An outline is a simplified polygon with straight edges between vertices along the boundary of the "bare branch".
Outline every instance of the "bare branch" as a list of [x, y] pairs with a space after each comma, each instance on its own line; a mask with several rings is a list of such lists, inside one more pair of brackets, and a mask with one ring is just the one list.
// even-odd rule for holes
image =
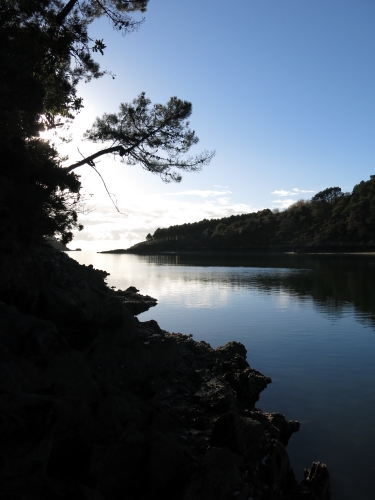
[[107, 148], [96, 153], [88, 157], [84, 158], [84, 159], [69, 166], [64, 168], [67, 172], [70, 172], [75, 169], [83, 165], [87, 164], [91, 166], [95, 166], [93, 162], [95, 159], [106, 154], [115, 153], [119, 153], [121, 157], [122, 156], [127, 153], [126, 152], [122, 146], [116, 146], [108, 148]]
[[113, 200], [113, 197], [116, 197], [111, 193], [110, 193], [104, 180], [102, 176], [98, 170], [96, 169], [95, 165], [90, 165], [93, 169], [99, 176], [102, 181], [108, 195], [111, 200], [111, 201], [118, 213], [119, 213], [126, 216], [128, 215], [122, 212], [121, 212], [117, 205], [117, 199], [116, 202]]
[[[123, 215], [128, 215], [123, 213], [119, 210], [119, 209], [117, 205], [117, 200], [114, 194], [109, 192], [109, 191], [105, 182], [102, 176], [98, 170], [97, 170], [95, 165], [93, 161], [86, 158], [85, 160], [89, 165], [98, 175], [102, 181], [108, 195], [116, 210]], [[78, 148], [78, 151], [81, 155], [83, 158], [84, 156]], [[91, 210], [90, 210], [86, 213], [90, 213]], [[116, 202], [112, 199], [115, 198]]]

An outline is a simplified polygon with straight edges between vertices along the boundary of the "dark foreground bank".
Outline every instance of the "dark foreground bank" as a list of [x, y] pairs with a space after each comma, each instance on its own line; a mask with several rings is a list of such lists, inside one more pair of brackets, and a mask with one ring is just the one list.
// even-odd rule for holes
[[183, 500], [254, 499], [326, 500], [330, 499], [328, 471], [324, 465], [316, 461], [306, 473], [304, 481], [297, 485], [285, 448], [292, 433], [298, 430], [299, 423], [285, 420], [282, 415], [265, 413], [255, 407], [260, 393], [272, 381], [248, 366], [245, 347], [235, 341], [213, 350], [206, 342], [196, 342], [188, 336], [165, 332], [153, 321], [141, 322], [134, 316], [156, 304], [155, 298], [141, 296], [133, 286], [125, 291], [112, 291], [104, 282], [106, 272], [81, 265], [58, 251], [38, 248], [18, 259], [11, 257], [3, 258], [0, 311], [0, 443], [1, 499], [18, 499], [146, 500], [157, 498]]

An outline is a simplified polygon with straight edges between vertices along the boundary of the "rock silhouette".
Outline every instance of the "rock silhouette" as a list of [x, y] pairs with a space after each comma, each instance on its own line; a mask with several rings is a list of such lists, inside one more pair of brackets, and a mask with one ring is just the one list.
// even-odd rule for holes
[[4, 272], [0, 309], [0, 447], [1, 499], [20, 499], [144, 500], [156, 498], [190, 500], [230, 499], [329, 499], [329, 476], [325, 465], [315, 461], [300, 485], [296, 482], [285, 447], [291, 434], [299, 429], [298, 422], [288, 421], [279, 413], [264, 413], [254, 405], [271, 380], [250, 367], [246, 359], [246, 348], [235, 341], [213, 350], [207, 342], [196, 342], [190, 336], [163, 331], [155, 321], [141, 322], [134, 316], [156, 304], [156, 300], [142, 295], [133, 286], [124, 291], [113, 291], [104, 282], [107, 273], [80, 265], [62, 253], [49, 248], [34, 248], [32, 257], [23, 260], [22, 279], [15, 280], [13, 271]]

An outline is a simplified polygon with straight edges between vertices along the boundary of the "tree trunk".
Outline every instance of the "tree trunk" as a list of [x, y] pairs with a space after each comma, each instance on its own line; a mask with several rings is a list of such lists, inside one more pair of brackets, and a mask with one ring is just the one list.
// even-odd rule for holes
[[57, 25], [60, 27], [64, 22], [66, 18], [74, 7], [77, 2], [77, 0], [69, 0], [69, 1], [57, 15], [56, 18]]

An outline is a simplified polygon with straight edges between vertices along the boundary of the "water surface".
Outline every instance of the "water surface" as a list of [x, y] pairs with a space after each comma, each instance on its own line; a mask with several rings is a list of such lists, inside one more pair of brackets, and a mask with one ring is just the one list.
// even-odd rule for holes
[[193, 335], [196, 340], [205, 340], [215, 347], [231, 340], [240, 341], [247, 347], [249, 365], [272, 378], [273, 382], [262, 394], [257, 406], [266, 411], [281, 411], [287, 418], [301, 421], [301, 430], [291, 438], [288, 449], [293, 467], [300, 481], [303, 469], [310, 467], [313, 460], [321, 460], [329, 466], [333, 500], [373, 500], [375, 483], [375, 290], [375, 256], [290, 255], [276, 256], [220, 256], [192, 255], [148, 256], [101, 254], [73, 251], [69, 255], [84, 264], [92, 264], [111, 273], [107, 280], [109, 285], [124, 289], [131, 285], [158, 299], [158, 305], [139, 316], [140, 320], [156, 319], [163, 329]]

